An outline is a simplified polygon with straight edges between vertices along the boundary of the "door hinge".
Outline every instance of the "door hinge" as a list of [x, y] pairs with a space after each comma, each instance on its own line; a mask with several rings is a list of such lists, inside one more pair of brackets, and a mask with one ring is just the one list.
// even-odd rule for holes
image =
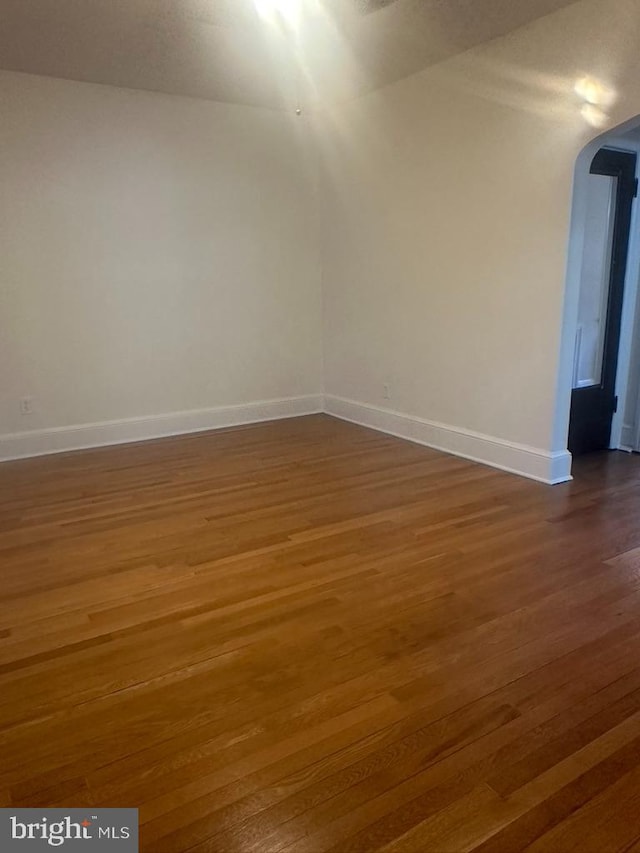
[[618, 411], [618, 396], [614, 396], [612, 403], [612, 412], [615, 413]]

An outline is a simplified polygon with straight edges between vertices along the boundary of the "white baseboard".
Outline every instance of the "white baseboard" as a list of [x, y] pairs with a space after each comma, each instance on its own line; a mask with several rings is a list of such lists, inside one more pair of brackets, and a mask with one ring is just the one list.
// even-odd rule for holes
[[630, 424], [623, 424], [619, 445], [615, 449], [624, 450], [628, 452], [633, 452], [635, 440], [636, 439], [634, 425]]
[[300, 397], [134, 418], [0, 435], [0, 462], [75, 450], [126, 443], [318, 413], [324, 411], [331, 415], [442, 451], [549, 484], [561, 483], [571, 479], [571, 455], [567, 452], [553, 453], [474, 432], [329, 395], [313, 395]]
[[180, 434], [184, 434], [318, 413], [323, 410], [323, 399], [320, 394], [300, 397], [265, 401], [207, 409], [187, 411], [153, 416], [134, 418], [0, 435], [0, 462], [75, 450], [132, 442]]
[[325, 395], [325, 410], [328, 414], [442, 451], [548, 484], [557, 484], [571, 480], [571, 454], [567, 451], [555, 453], [470, 431], [333, 396]]

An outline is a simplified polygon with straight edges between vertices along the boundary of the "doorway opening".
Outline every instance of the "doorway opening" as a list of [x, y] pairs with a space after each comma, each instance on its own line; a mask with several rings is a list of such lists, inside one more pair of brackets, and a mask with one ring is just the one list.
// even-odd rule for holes
[[640, 304], [638, 283], [640, 276], [640, 217], [637, 191], [640, 156], [640, 121], [640, 117], [593, 140], [581, 153], [576, 164], [558, 395], [554, 436], [555, 450], [569, 449], [573, 457], [604, 450], [640, 451]]
[[627, 270], [633, 200], [637, 196], [636, 153], [603, 147], [598, 150], [590, 166], [587, 191], [587, 202], [578, 306], [578, 319], [574, 349], [574, 373], [572, 387], [568, 441], [568, 448], [573, 456], [608, 449], [611, 443], [612, 423], [618, 404], [616, 385], [625, 283]]

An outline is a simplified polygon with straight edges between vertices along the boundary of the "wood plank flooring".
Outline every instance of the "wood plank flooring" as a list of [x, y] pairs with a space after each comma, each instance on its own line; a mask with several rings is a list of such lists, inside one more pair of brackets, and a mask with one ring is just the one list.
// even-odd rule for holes
[[581, 460], [574, 483], [550, 488], [323, 416], [9, 463], [0, 466], [0, 806], [124, 806], [140, 808], [142, 850], [157, 853], [370, 853], [509, 853], [513, 851], [603, 853], [640, 850], [640, 457], [614, 453]]

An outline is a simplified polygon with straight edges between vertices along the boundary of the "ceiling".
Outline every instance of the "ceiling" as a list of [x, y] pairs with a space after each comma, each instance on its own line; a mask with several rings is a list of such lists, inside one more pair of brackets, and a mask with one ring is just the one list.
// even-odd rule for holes
[[259, 18], [253, 0], [0, 0], [0, 69], [275, 108], [291, 108], [321, 100], [348, 97], [383, 86], [570, 4], [575, 0], [390, 0], [302, 0], [310, 10], [299, 30], [286, 29]]

